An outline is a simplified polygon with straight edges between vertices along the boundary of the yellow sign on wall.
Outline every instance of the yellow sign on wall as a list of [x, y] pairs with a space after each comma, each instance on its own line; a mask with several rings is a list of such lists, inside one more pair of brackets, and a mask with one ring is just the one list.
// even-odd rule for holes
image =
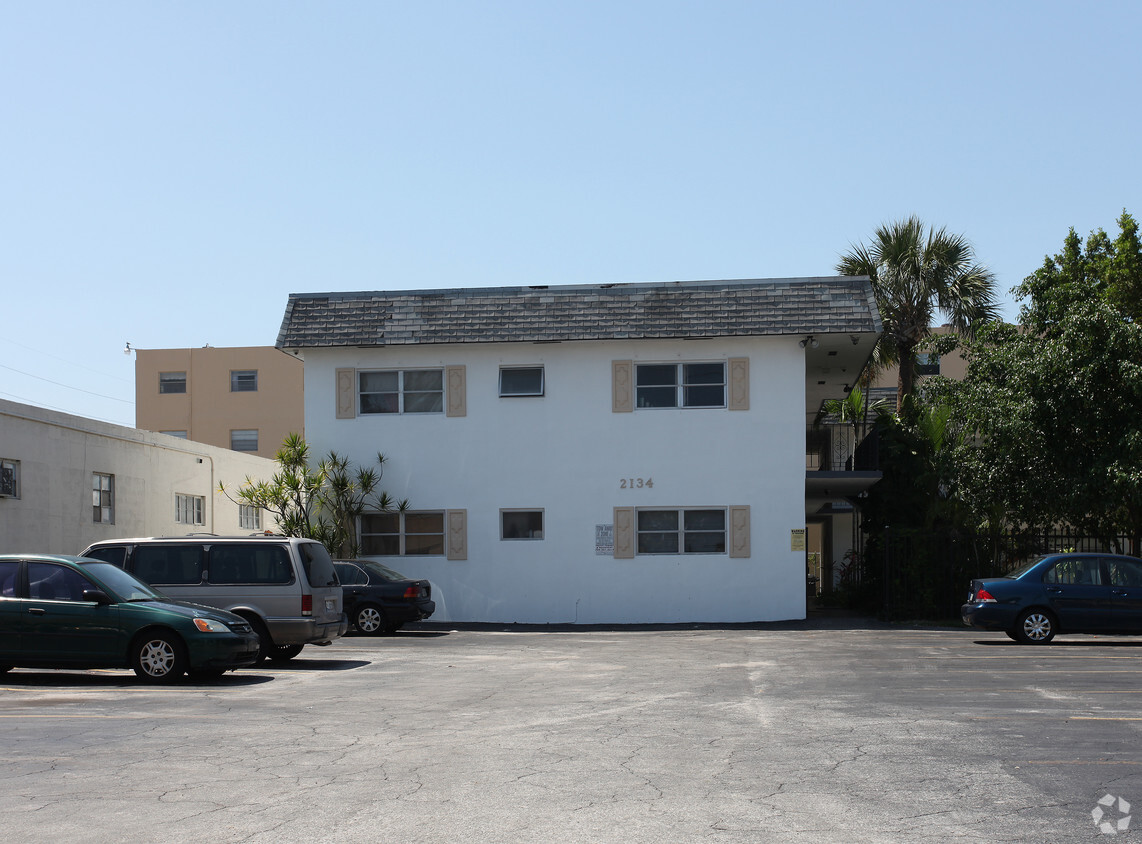
[[791, 551], [798, 552], [805, 552], [807, 547], [806, 542], [806, 529], [793, 529], [791, 532]]

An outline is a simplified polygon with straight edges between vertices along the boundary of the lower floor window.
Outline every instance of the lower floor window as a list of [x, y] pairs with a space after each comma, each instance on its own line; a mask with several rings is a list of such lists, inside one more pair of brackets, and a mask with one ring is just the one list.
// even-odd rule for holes
[[722, 509], [694, 509], [681, 508], [658, 510], [637, 510], [637, 554], [720, 554], [726, 552], [726, 511]]
[[395, 512], [364, 514], [360, 517], [361, 535], [361, 554], [368, 556], [416, 556], [445, 555], [444, 512]]
[[251, 505], [239, 505], [239, 526], [241, 529], [254, 530], [261, 530], [261, 509]]
[[204, 525], [205, 497], [186, 494], [176, 494], [176, 507], [175, 522], [181, 524]]
[[501, 515], [501, 539], [505, 540], [518, 539], [543, 539], [543, 518], [544, 514], [542, 510], [502, 510]]

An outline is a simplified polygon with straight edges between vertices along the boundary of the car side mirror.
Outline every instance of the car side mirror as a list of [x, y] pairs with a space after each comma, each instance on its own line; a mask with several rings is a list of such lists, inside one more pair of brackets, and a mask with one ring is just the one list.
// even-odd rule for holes
[[109, 595], [101, 590], [85, 589], [82, 593], [83, 602], [94, 602], [100, 605], [111, 605], [113, 602]]

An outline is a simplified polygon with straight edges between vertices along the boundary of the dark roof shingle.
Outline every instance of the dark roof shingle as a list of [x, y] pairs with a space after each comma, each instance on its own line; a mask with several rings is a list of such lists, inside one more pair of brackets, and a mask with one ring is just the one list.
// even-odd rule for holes
[[578, 286], [478, 288], [409, 291], [290, 294], [276, 346], [282, 348], [596, 340], [690, 338], [795, 334], [881, 333], [881, 322], [867, 277], [834, 277], [791, 279], [715, 281]]

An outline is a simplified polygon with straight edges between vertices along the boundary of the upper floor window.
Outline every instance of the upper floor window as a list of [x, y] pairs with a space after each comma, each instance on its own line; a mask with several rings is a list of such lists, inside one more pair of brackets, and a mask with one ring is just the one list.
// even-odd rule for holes
[[0, 496], [14, 498], [20, 498], [20, 465], [19, 461], [4, 459], [0, 459]]
[[636, 364], [635, 390], [636, 394], [636, 406], [640, 408], [667, 407], [726, 407], [726, 367], [724, 363]]
[[258, 429], [234, 429], [230, 431], [230, 448], [235, 451], [254, 452], [258, 450]]
[[544, 369], [541, 365], [537, 367], [501, 367], [500, 372], [500, 385], [499, 396], [504, 397], [544, 396]]
[[637, 554], [721, 554], [726, 552], [726, 511], [722, 509], [683, 509], [643, 510], [637, 511]]
[[258, 387], [258, 374], [257, 370], [232, 370], [230, 373], [230, 388], [231, 392], [238, 392], [257, 391]]
[[205, 497], [186, 494], [176, 493], [176, 507], [175, 522], [181, 524], [204, 525]]
[[163, 372], [159, 373], [159, 390], [160, 394], [173, 393], [186, 393], [187, 383], [186, 371], [181, 372]]
[[940, 355], [933, 353], [918, 353], [916, 356], [916, 364], [915, 371], [917, 375], [940, 375]]
[[397, 413], [442, 413], [444, 409], [443, 369], [423, 369], [418, 370], [368, 371], [358, 373], [359, 403], [361, 414]]
[[114, 524], [114, 475], [93, 472], [92, 477], [92, 490], [93, 522], [103, 524]]

